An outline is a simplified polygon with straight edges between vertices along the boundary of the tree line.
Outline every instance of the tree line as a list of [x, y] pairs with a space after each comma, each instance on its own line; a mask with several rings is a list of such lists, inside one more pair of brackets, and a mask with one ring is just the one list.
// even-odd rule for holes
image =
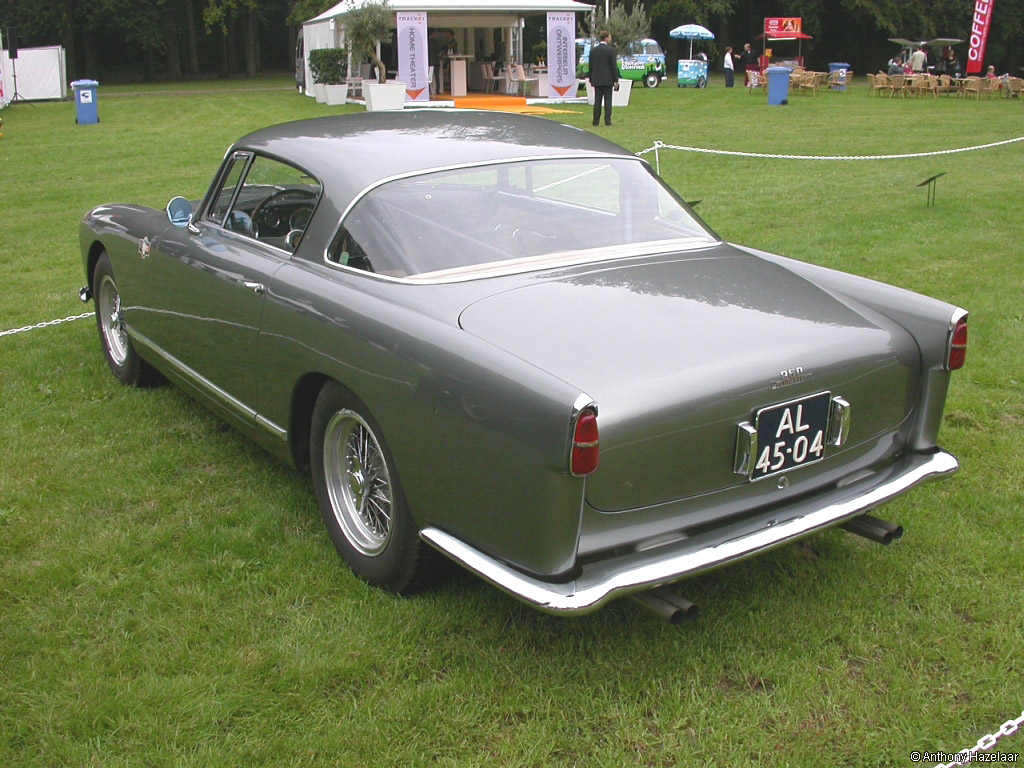
[[[226, 77], [292, 69], [295, 40], [301, 23], [335, 4], [329, 0], [0, 0], [0, 32], [15, 27], [19, 46], [63, 45], [66, 51], [69, 79], [88, 77], [109, 81], [148, 79], [176, 80], [215, 76]], [[715, 60], [727, 44], [737, 50], [760, 34], [764, 16], [802, 16], [804, 32], [814, 37], [801, 45], [809, 67], [824, 68], [831, 60], [849, 63], [856, 72], [876, 71], [898, 50], [887, 38], [929, 39], [936, 37], [970, 38], [974, 0], [748, 0], [628, 0], [613, 3], [627, 12], [642, 10], [650, 22], [651, 33], [666, 49], [670, 64], [687, 50], [667, 35], [673, 27], [686, 23], [700, 23], [716, 33], [716, 42], [702, 46]], [[1024, 0], [995, 0], [986, 63], [995, 64], [997, 71], [1021, 74], [1021, 41], [1024, 37]], [[544, 37], [544, 20], [528, 19], [527, 37]], [[796, 53], [796, 43], [777, 43], [776, 53]], [[966, 44], [960, 47], [960, 58], [966, 61]]]

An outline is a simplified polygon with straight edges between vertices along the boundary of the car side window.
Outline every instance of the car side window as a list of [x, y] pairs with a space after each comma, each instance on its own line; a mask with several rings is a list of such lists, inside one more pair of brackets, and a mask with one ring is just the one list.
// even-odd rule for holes
[[229, 209], [240, 179], [249, 158], [248, 154], [237, 154], [232, 157], [230, 166], [224, 176], [224, 181], [216, 194], [207, 214], [208, 219], [222, 224]]
[[[296, 249], [309, 223], [322, 191], [320, 182], [300, 169], [272, 158], [257, 155], [246, 165], [247, 156], [241, 155], [234, 160], [210, 209], [209, 218], [219, 223], [226, 229], [261, 241], [291, 253]], [[240, 179], [244, 170], [244, 179]]]
[[375, 271], [372, 263], [362, 246], [343, 225], [339, 230], [327, 253], [327, 260], [338, 265], [369, 272]]

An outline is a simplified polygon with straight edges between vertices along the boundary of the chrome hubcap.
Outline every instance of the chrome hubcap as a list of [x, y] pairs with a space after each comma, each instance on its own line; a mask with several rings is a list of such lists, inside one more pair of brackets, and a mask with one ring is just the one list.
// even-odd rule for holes
[[97, 304], [102, 332], [106, 348], [114, 362], [119, 366], [124, 365], [128, 355], [129, 343], [122, 316], [120, 299], [116, 285], [110, 275], [103, 275], [98, 289]]
[[333, 513], [338, 524], [350, 544], [361, 553], [368, 556], [378, 555], [384, 550], [391, 536], [393, 494], [388, 471], [382, 450], [368, 424], [353, 410], [340, 410], [331, 419], [324, 434], [324, 475]]

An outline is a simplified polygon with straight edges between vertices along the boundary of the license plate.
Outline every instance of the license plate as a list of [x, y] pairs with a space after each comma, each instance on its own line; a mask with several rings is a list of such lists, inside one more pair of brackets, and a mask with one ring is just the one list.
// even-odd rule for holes
[[828, 431], [828, 425], [831, 402], [831, 392], [825, 392], [804, 398], [760, 409], [755, 416], [755, 427], [757, 435], [757, 455], [749, 478], [754, 481], [819, 461], [824, 458]]

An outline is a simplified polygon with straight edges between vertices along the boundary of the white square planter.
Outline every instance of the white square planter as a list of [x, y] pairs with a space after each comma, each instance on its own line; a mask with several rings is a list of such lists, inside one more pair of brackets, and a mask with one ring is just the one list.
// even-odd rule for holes
[[[619, 88], [617, 91], [613, 91], [612, 102], [612, 107], [623, 107], [628, 106], [633, 81], [622, 78], [618, 80]], [[595, 90], [588, 79], [585, 83], [588, 101], [588, 104], [592, 106], [595, 100]]]
[[363, 90], [367, 111], [391, 111], [404, 109], [405, 100], [405, 84], [397, 81], [390, 81], [384, 84], [363, 80]]
[[326, 85], [322, 83], [313, 83], [313, 92], [317, 103], [326, 103]]
[[326, 86], [325, 103], [330, 106], [334, 106], [345, 105], [347, 98], [348, 84], [334, 84]]

